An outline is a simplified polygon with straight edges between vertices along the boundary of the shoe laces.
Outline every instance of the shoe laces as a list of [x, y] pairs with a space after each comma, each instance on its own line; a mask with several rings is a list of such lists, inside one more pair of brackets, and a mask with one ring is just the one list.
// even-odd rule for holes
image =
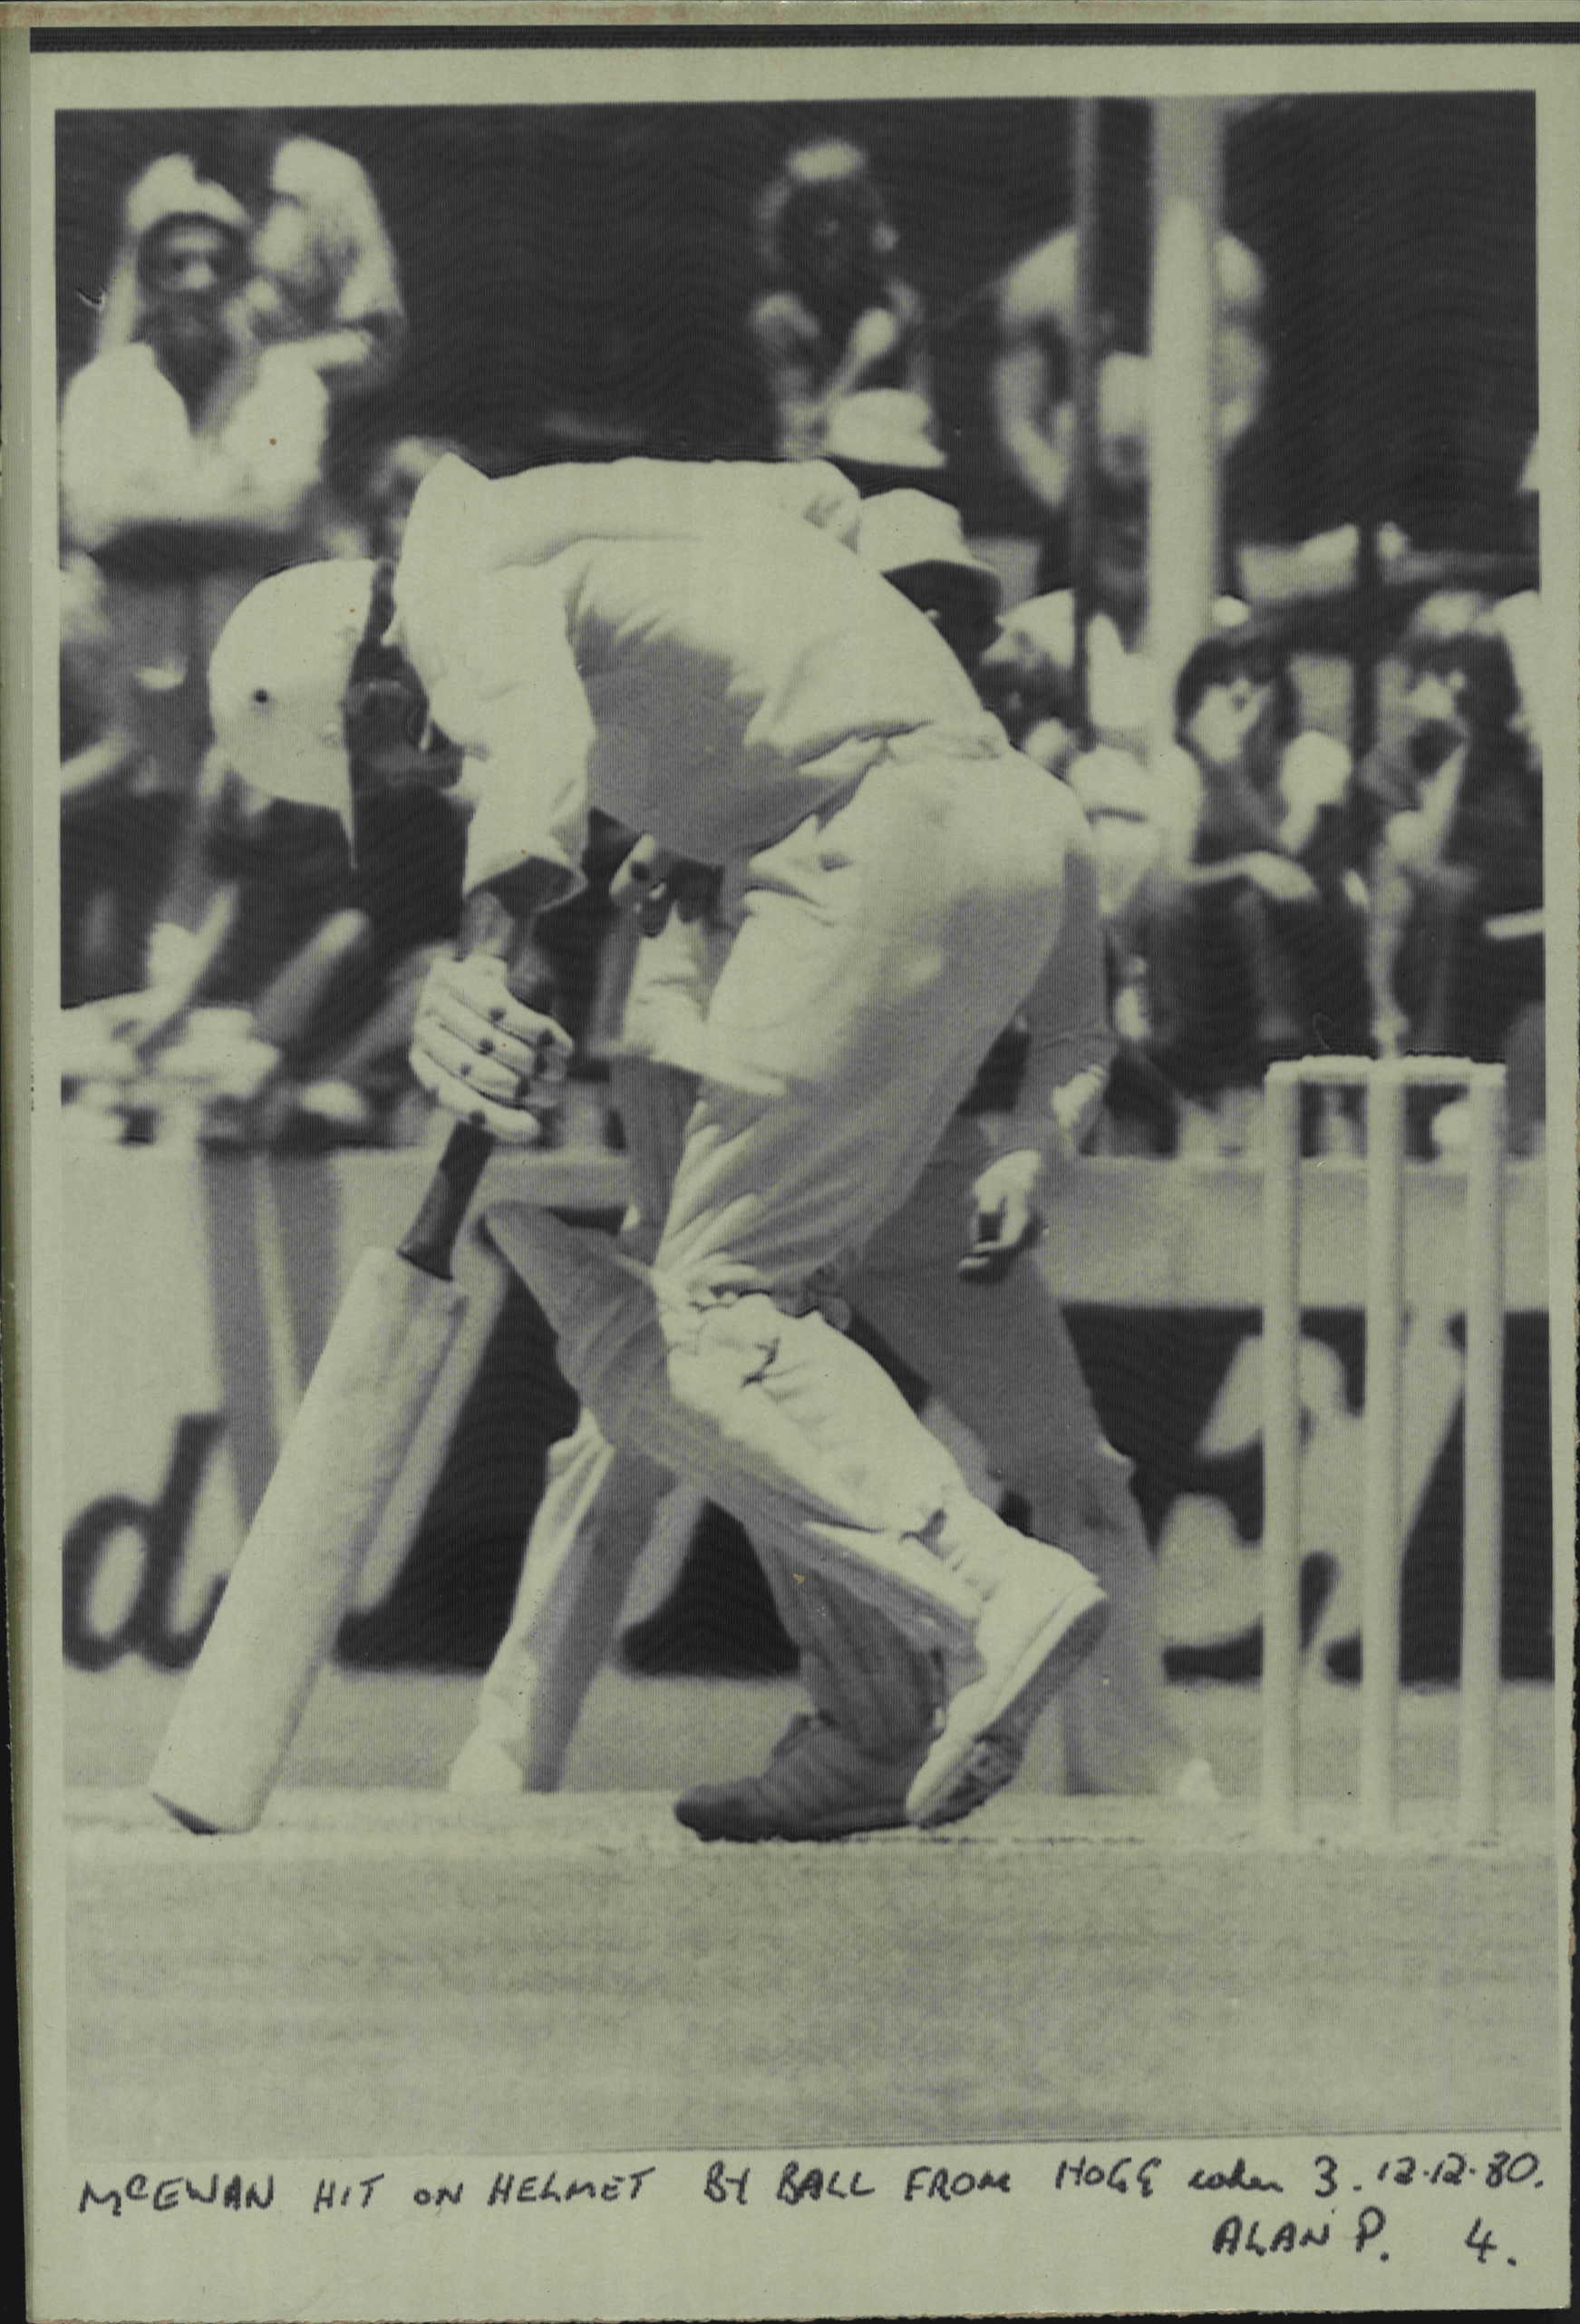
[[964, 1583], [985, 1605], [1004, 1575], [1004, 1551], [997, 1519], [970, 1496], [954, 1507], [941, 1507], [919, 1534], [924, 1544], [945, 1569]]

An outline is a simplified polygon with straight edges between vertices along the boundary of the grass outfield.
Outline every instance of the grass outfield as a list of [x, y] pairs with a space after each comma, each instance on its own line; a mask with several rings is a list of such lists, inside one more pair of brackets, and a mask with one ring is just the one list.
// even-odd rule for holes
[[[256, 1835], [196, 1842], [168, 1825], [135, 1787], [172, 1700], [169, 1681], [123, 1687], [119, 1674], [68, 1692], [73, 2144], [88, 2155], [217, 2151], [246, 2155], [471, 2153], [1267, 2132], [1540, 2127], [1558, 2119], [1562, 2053], [1557, 1883], [1540, 1804], [1551, 1795], [1551, 1689], [1505, 1692], [1507, 1843], [1467, 1854], [1444, 1842], [1441, 1810], [1414, 1807], [1401, 1846], [1381, 1855], [1338, 1844], [1333, 1813], [1313, 1809], [1304, 1848], [1268, 1853], [1246, 1804], [1187, 1817], [1147, 1804], [1063, 1802], [1032, 1780], [948, 1834], [900, 1833], [827, 1848], [708, 1848], [674, 1824], [664, 1793], [674, 1782], [729, 1769], [777, 1730], [792, 1691], [604, 1682], [577, 1774], [582, 1784], [639, 1755], [637, 1784], [522, 1802], [450, 1802], [435, 1787], [467, 1721], [467, 1682], [332, 1678], [317, 1696], [291, 1772]], [[1255, 1781], [1255, 1694], [1216, 1688], [1181, 1696], [1180, 1711], [1242, 1804]], [[1452, 1696], [1403, 1702], [1406, 1789], [1443, 1798], [1452, 1780]], [[1320, 1687], [1308, 1700], [1313, 1769], [1343, 1772], [1354, 1694]], [[82, 1708], [93, 1686], [121, 1696], [115, 1751]]]

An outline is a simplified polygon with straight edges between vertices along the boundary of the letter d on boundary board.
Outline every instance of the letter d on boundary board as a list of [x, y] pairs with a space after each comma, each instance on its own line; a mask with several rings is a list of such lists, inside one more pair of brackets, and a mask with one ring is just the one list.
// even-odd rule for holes
[[[226, 1425], [221, 1415], [185, 1415], [179, 1423], [170, 1467], [157, 1499], [150, 1505], [125, 1494], [108, 1495], [89, 1505], [68, 1530], [63, 1547], [63, 1628], [64, 1654], [73, 1667], [92, 1671], [105, 1669], [135, 1648], [157, 1668], [184, 1668], [195, 1659], [223, 1592], [224, 1580], [216, 1580], [203, 1611], [188, 1629], [177, 1632], [170, 1628], [170, 1610], [187, 1535], [211, 1452]], [[136, 1596], [120, 1629], [105, 1636], [94, 1631], [87, 1619], [91, 1595], [102, 1557], [117, 1534], [129, 1529], [143, 1536], [142, 1568]]]

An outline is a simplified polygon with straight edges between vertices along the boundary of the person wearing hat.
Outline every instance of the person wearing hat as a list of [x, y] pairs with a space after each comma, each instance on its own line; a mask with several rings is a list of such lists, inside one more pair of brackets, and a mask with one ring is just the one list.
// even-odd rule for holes
[[169, 156], [147, 173], [125, 206], [126, 335], [110, 335], [65, 387], [59, 425], [63, 531], [69, 547], [91, 556], [102, 578], [110, 649], [111, 723], [129, 737], [137, 763], [131, 821], [150, 837], [138, 880], [136, 952], [151, 945], [154, 915], [179, 929], [198, 927], [213, 885], [203, 865], [197, 802], [208, 728], [202, 676], [213, 637], [259, 574], [297, 556], [310, 532], [321, 481], [329, 401], [317, 374], [292, 347], [269, 348], [237, 326], [238, 304], [249, 270], [247, 213], [230, 193], [199, 175], [186, 156]]
[[[236, 335], [237, 299], [249, 271], [246, 214], [221, 190], [203, 185], [188, 165], [164, 172], [158, 190], [172, 205], [138, 225], [134, 269], [139, 305], [132, 335], [103, 345], [68, 384], [60, 418], [63, 523], [69, 540], [102, 560], [119, 547], [121, 562], [147, 560], [149, 534], [163, 527], [200, 528], [227, 546], [233, 535], [267, 534], [275, 549], [288, 546], [320, 476], [328, 399], [316, 373], [298, 351]], [[143, 219], [145, 203], [129, 209], [129, 218]]]
[[[1046, 969], [1028, 1006], [1027, 1056], [1006, 1152], [997, 1158], [969, 1099], [946, 1129], [915, 1187], [848, 1274], [824, 1286], [825, 1303], [857, 1311], [977, 1435], [994, 1474], [1027, 1502], [1041, 1539], [1071, 1542], [1107, 1590], [1115, 1612], [1102, 1641], [1059, 1696], [1068, 1790], [1212, 1794], [1209, 1771], [1190, 1757], [1168, 1715], [1155, 1619], [1153, 1561], [1122, 1459], [1105, 1440], [1057, 1300], [1034, 1266], [1016, 1263], [1036, 1236], [1039, 1183], [1074, 1153], [1100, 1094], [1108, 1040], [1099, 985], [1076, 964], [1093, 954], [1087, 893], [1088, 933]], [[655, 1463], [614, 1447], [588, 1412], [553, 1450], [510, 1619], [480, 1691], [475, 1728], [451, 1768], [451, 1789], [480, 1793], [557, 1789], [585, 1697], [607, 1653], [632, 1576], [674, 1480]], [[793, 1571], [770, 1544], [759, 1553], [814, 1709], [795, 1718], [761, 1774], [688, 1792], [675, 1809], [704, 1838], [824, 1840], [904, 1823], [906, 1789], [927, 1748], [939, 1702], [930, 1661], [836, 1582]], [[634, 1162], [634, 1199], [625, 1234], [640, 1250], [656, 1232], [705, 1061], [708, 1002], [728, 958], [741, 899], [732, 876], [713, 909], [650, 853], [635, 866], [647, 908], [662, 880], [680, 901], [638, 945], [611, 1083]], [[956, 512], [920, 493], [902, 490], [864, 502], [853, 546], [935, 626], [967, 670], [994, 629], [997, 577], [966, 548]], [[1011, 1729], [998, 1743], [1018, 1759], [1026, 1736]]]
[[842, 139], [823, 139], [791, 151], [756, 206], [756, 239], [765, 285], [747, 317], [775, 413], [777, 451], [781, 458], [833, 460], [871, 490], [906, 482], [943, 468], [945, 456], [936, 445], [919, 295], [893, 267], [898, 238], [865, 151]]
[[247, 264], [230, 301], [228, 321], [237, 340], [296, 347], [337, 407], [386, 384], [404, 345], [406, 322], [396, 261], [375, 194], [354, 158], [318, 138], [296, 134], [278, 114], [250, 112], [194, 118], [188, 151], [159, 156], [135, 181], [125, 199], [121, 244], [107, 290], [97, 345], [102, 353], [141, 337], [146, 295], [138, 272], [138, 248], [150, 223], [195, 193], [212, 214], [223, 205], [246, 235]]
[[[1014, 1772], [994, 1731], [1033, 1717], [1095, 1645], [1108, 1616], [1104, 1594], [1073, 1557], [1020, 1536], [984, 1506], [877, 1364], [818, 1314], [815, 1283], [904, 1201], [1000, 1027], [1060, 954], [1098, 985], [1093, 929], [1072, 901], [1094, 879], [1085, 823], [1070, 795], [1014, 754], [932, 626], [848, 547], [859, 502], [821, 463], [722, 466], [636, 461], [539, 471], [493, 484], [451, 459], [422, 481], [393, 575], [348, 563], [299, 569], [262, 584], [231, 619], [209, 672], [218, 748], [247, 781], [351, 812], [348, 720], [365, 766], [450, 780], [470, 812], [465, 885], [528, 923], [573, 888], [593, 806], [677, 855], [737, 868], [740, 924], [708, 1006], [700, 1079], [649, 1260], [510, 1201], [490, 1207], [489, 1230], [548, 1313], [563, 1372], [612, 1442], [695, 1483], [799, 1575], [838, 1584], [942, 1670], [945, 1700], [904, 1809], [922, 1825], [967, 1813]], [[510, 993], [500, 961], [477, 950], [430, 973], [412, 1047], [412, 1071], [440, 1104], [515, 1144], [529, 1143], [563, 1032]]]

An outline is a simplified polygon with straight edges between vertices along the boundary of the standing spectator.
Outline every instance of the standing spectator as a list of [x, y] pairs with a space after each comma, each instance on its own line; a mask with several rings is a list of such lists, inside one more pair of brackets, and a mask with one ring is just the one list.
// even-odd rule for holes
[[829, 139], [792, 151], [757, 206], [758, 250], [765, 287], [749, 312], [749, 328], [761, 361], [776, 415], [778, 453], [788, 460], [829, 456], [886, 485], [944, 465], [936, 442], [920, 297], [892, 266], [898, 238], [865, 152], [848, 142]]
[[239, 211], [249, 258], [230, 319], [237, 335], [269, 345], [292, 344], [316, 374], [337, 407], [385, 384], [397, 363], [406, 328], [396, 261], [373, 189], [356, 160], [318, 139], [295, 134], [276, 113], [253, 112], [195, 124], [190, 151], [161, 156], [137, 180], [127, 197], [121, 244], [104, 309], [99, 345], [101, 353], [140, 337], [146, 294], [138, 276], [137, 250], [151, 222], [170, 211], [197, 185], [209, 207], [227, 200]]
[[200, 178], [186, 157], [170, 155], [147, 173], [127, 205], [130, 336], [112, 335], [66, 387], [60, 430], [63, 525], [69, 547], [92, 558], [102, 579], [109, 679], [106, 724], [126, 735], [138, 768], [139, 821], [159, 835], [159, 846], [126, 855], [140, 892], [126, 902], [146, 944], [155, 912], [191, 929], [203, 912], [207, 887], [193, 810], [209, 733], [203, 682], [209, 647], [228, 615], [262, 572], [293, 560], [308, 539], [322, 474], [329, 398], [317, 373], [295, 347], [265, 345], [249, 328], [241, 297], [248, 274], [247, 213], [226, 190]]
[[246, 174], [245, 195], [257, 221], [252, 241], [253, 277], [248, 289], [265, 340], [293, 343], [315, 369], [337, 405], [387, 383], [404, 343], [406, 326], [395, 258], [372, 185], [355, 159], [323, 141], [292, 133], [270, 115], [248, 117], [238, 136], [238, 165]]
[[[1043, 512], [1047, 530], [1038, 583], [1043, 588], [1070, 579], [1067, 518], [1074, 446], [1071, 355], [1075, 320], [1078, 245], [1075, 230], [1067, 227], [1022, 258], [1004, 277], [996, 301], [998, 345], [990, 376], [990, 406], [1005, 463]], [[1239, 441], [1257, 414], [1265, 382], [1267, 360], [1255, 327], [1264, 293], [1261, 264], [1243, 243], [1225, 233], [1215, 245], [1218, 306], [1219, 439], [1226, 450]], [[1136, 285], [1100, 284], [1099, 357], [1141, 358], [1147, 346]]]
[[195, 117], [186, 151], [159, 157], [134, 184], [127, 199], [121, 245], [104, 308], [99, 345], [103, 351], [138, 335], [141, 305], [134, 254], [146, 220], [169, 206], [184, 180], [239, 208], [247, 238], [248, 264], [228, 309], [227, 322], [236, 342], [265, 348], [291, 346], [319, 380], [329, 401], [330, 427], [315, 514], [318, 536], [303, 543], [299, 554], [341, 553], [344, 515], [333, 498], [363, 465], [366, 401], [393, 375], [407, 328], [396, 260], [374, 191], [354, 158], [319, 138], [296, 133], [285, 114], [253, 111]]
[[[135, 334], [124, 340], [107, 340], [66, 388], [61, 421], [62, 491], [66, 535], [104, 566], [215, 569], [240, 534], [267, 534], [272, 560], [302, 526], [309, 498], [319, 480], [327, 409], [327, 394], [303, 349], [269, 346], [251, 329], [239, 297], [248, 267], [246, 216], [219, 189], [202, 186], [181, 157], [170, 157], [179, 165], [160, 176], [165, 208], [141, 228], [132, 261], [137, 297]], [[179, 542], [197, 540], [197, 560], [181, 553]]]
[[[1094, 480], [1092, 561], [1085, 640], [1087, 691], [1084, 724], [1090, 740], [1142, 758], [1151, 732], [1153, 668], [1146, 649], [1149, 575], [1149, 365], [1139, 356], [1115, 354], [1105, 360], [1099, 374], [1098, 472]], [[1076, 697], [1078, 648], [1075, 593], [1065, 588], [1034, 598], [1012, 611], [979, 673], [983, 686], [1028, 753], [1053, 772], [1062, 772], [1078, 746], [1082, 713]]]
[[[1149, 876], [1166, 859], [1178, 860], [1187, 846], [1196, 794], [1195, 773], [1176, 752], [1155, 763], [1149, 754], [1156, 675], [1148, 643], [1150, 366], [1144, 357], [1120, 353], [1108, 356], [1099, 374], [1099, 462], [1094, 484], [1092, 560], [1084, 640], [1085, 702], [1079, 702], [1077, 606], [1068, 588], [1035, 598], [1010, 612], [978, 672], [979, 688], [1026, 754], [1069, 783], [1088, 817], [1096, 847], [1116, 1025], [1122, 1045], [1109, 1087], [1109, 1126], [1146, 1151], [1172, 1151], [1175, 1109], [1168, 1090], [1143, 1063], [1149, 1030], [1141, 919]], [[1226, 598], [1213, 611], [1225, 626], [1244, 620], [1245, 608]]]

